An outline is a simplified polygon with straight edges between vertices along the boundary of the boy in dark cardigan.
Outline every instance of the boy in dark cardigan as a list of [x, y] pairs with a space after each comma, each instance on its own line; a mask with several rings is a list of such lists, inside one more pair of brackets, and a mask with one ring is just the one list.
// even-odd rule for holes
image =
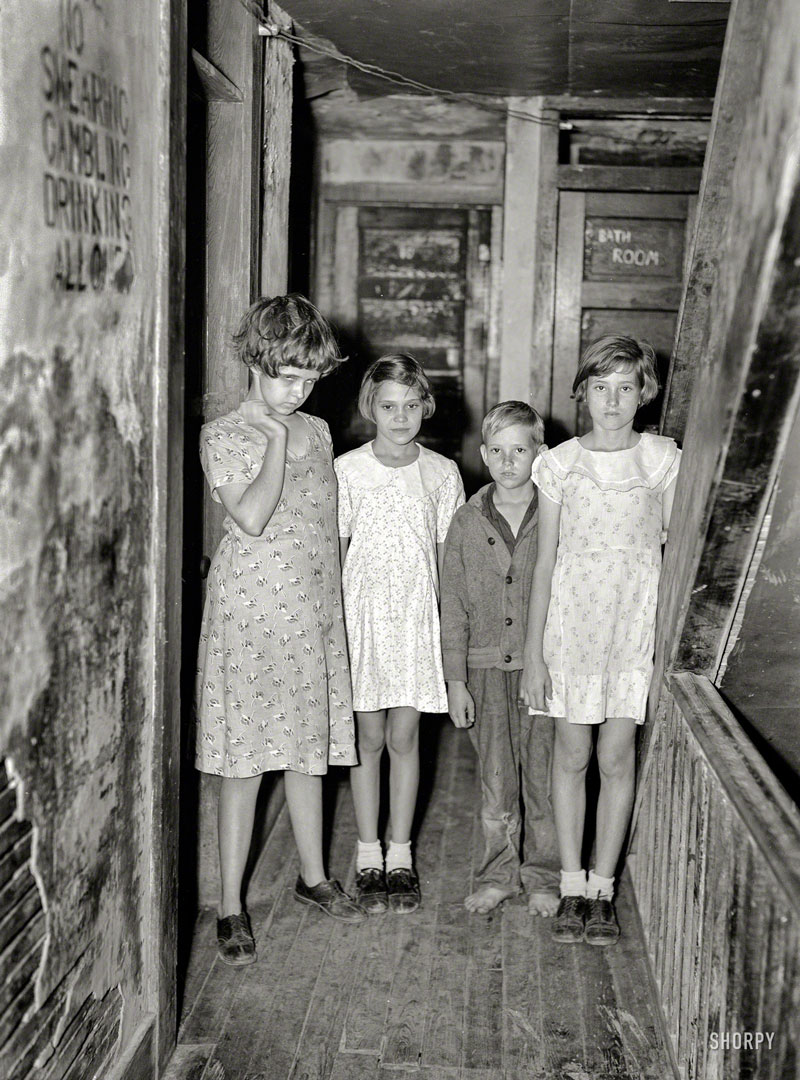
[[558, 907], [559, 861], [550, 797], [550, 764], [554, 731], [552, 718], [529, 715], [518, 698], [532, 574], [536, 558], [537, 501], [530, 468], [543, 442], [544, 424], [535, 410], [521, 401], [505, 401], [493, 407], [483, 421], [481, 455], [493, 479], [455, 513], [445, 542], [441, 588], [441, 630], [444, 669], [450, 715], [456, 727], [467, 727], [480, 764], [485, 848], [475, 890], [465, 900], [466, 908], [482, 915], [525, 888], [530, 912], [550, 917]]

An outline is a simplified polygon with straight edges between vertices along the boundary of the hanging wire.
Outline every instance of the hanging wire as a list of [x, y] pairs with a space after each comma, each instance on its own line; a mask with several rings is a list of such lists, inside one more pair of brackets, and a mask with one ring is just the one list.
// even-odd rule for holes
[[267, 19], [256, 0], [238, 0], [264, 30], [264, 36], [276, 37], [349, 66], [367, 75], [393, 83], [397, 85], [453, 100], [471, 104], [477, 108], [549, 127], [560, 127], [560, 122], [511, 108], [489, 96], [475, 92], [455, 91], [430, 85], [400, 73], [385, 69], [373, 64], [361, 61], [286, 30]]
[[[451, 100], [470, 104], [477, 108], [532, 123], [561, 130], [573, 130], [572, 122], [538, 116], [512, 107], [490, 95], [477, 92], [455, 91], [430, 85], [400, 73], [385, 69], [373, 64], [359, 60], [293, 33], [268, 20], [256, 0], [239, 0], [242, 6], [260, 25], [264, 36], [283, 39], [289, 43], [327, 57], [370, 76], [407, 88], [413, 89]], [[614, 142], [627, 144], [640, 149], [646, 149], [640, 141], [615, 135]]]

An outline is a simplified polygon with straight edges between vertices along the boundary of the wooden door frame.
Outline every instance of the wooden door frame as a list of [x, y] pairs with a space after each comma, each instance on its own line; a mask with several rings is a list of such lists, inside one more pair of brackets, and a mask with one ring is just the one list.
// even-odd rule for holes
[[[358, 209], [379, 206], [413, 210], [450, 209], [465, 211], [468, 218], [467, 234], [468, 243], [466, 276], [469, 283], [469, 268], [478, 262], [478, 252], [468, 240], [475, 230], [470, 216], [479, 209], [490, 214], [492, 256], [488, 295], [485, 306], [486, 334], [482, 351], [487, 363], [477, 365], [474, 359], [478, 350], [473, 327], [465, 320], [463, 352], [463, 399], [475, 417], [475, 422], [462, 440], [462, 455], [468, 471], [478, 471], [477, 458], [480, 441], [480, 420], [491, 403], [495, 400], [500, 377], [499, 319], [502, 252], [503, 208], [497, 204], [487, 204], [483, 193], [446, 198], [447, 192], [431, 185], [420, 187], [420, 197], [408, 202], [411, 185], [357, 183], [344, 185], [321, 185], [317, 198], [312, 259], [312, 299], [337, 328], [350, 335], [355, 331], [358, 314], [356, 290], [346, 287], [358, 274]], [[465, 313], [469, 313], [471, 296], [465, 299]]]
[[[235, 408], [248, 391], [248, 370], [232, 358], [231, 335], [239, 318], [258, 295], [276, 295], [286, 292], [288, 269], [288, 214], [290, 169], [293, 47], [279, 37], [260, 35], [258, 19], [236, 0], [210, 0], [204, 63], [222, 77], [203, 82], [207, 107], [206, 284], [203, 343], [203, 394], [197, 406], [205, 423]], [[219, 885], [216, 811], [218, 780], [200, 773], [197, 814], [197, 901], [200, 907], [216, 903]], [[224, 510], [204, 487], [203, 524], [203, 554], [211, 558], [221, 538]], [[268, 19], [290, 30], [292, 22], [276, 4], [269, 2]], [[280, 804], [280, 788], [266, 810], [267, 821], [273, 821]], [[215, 88], [233, 84], [235, 96]]]
[[[614, 282], [584, 282], [584, 237], [586, 216], [625, 217], [632, 220], [670, 219], [684, 222], [684, 269], [696, 195], [671, 192], [601, 191], [566, 188], [560, 190], [558, 204], [558, 242], [555, 254], [555, 312], [553, 324], [553, 350], [551, 375], [550, 422], [570, 428], [575, 409], [572, 399], [572, 383], [581, 343], [581, 313], [584, 307], [593, 307], [592, 298], [614, 293]], [[645, 279], [637, 283], [635, 299], [629, 297], [631, 282], [619, 283], [619, 307], [631, 309], [675, 310], [677, 320], [682, 290], [680, 285]], [[567, 252], [573, 252], [575, 257], [570, 259]]]
[[[554, 127], [543, 129], [539, 154], [531, 171], [534, 187], [531, 200], [536, 206], [534, 246], [535, 268], [532, 322], [530, 387], [532, 404], [549, 413], [552, 390], [555, 338], [556, 267], [560, 194], [572, 191], [663, 193], [684, 193], [694, 197], [700, 186], [701, 170], [694, 168], [675, 169], [585, 165], [562, 165], [558, 163], [558, 129]], [[637, 99], [618, 99], [596, 100], [561, 95], [542, 98], [538, 116], [557, 124], [561, 117], [602, 116], [611, 118], [620, 115], [645, 113], [655, 121], [663, 114], [689, 119], [710, 116], [714, 102], [704, 99], [664, 99], [645, 103]]]
[[[154, 617], [156, 628], [154, 667], [153, 800], [151, 839], [151, 879], [152, 901], [150, 910], [148, 992], [154, 1017], [153, 1047], [148, 1056], [158, 1076], [177, 1041], [177, 916], [181, 711], [180, 691], [182, 582], [180, 553], [183, 547], [184, 351], [185, 230], [187, 91], [187, 0], [162, 0], [164, 33], [159, 65], [169, 73], [169, 88], [162, 106], [168, 168], [162, 172], [158, 227], [160, 282], [157, 352], [164, 358], [158, 366], [154, 407], [154, 441], [155, 477], [154, 534], [163, 539], [156, 561]], [[135, 1059], [124, 1075], [136, 1077]]]

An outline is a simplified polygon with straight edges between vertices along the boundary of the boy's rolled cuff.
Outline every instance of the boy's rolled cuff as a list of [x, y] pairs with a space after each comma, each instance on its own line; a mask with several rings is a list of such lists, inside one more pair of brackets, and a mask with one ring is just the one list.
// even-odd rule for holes
[[455, 681], [467, 683], [467, 654], [459, 650], [443, 650], [442, 656], [443, 664], [443, 674], [446, 682]]

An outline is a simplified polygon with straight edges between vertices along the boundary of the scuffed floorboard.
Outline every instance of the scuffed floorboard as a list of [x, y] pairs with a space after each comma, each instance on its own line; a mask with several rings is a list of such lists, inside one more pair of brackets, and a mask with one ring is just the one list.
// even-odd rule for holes
[[[213, 913], [204, 913], [197, 922], [186, 982], [179, 1045], [163, 1080], [603, 1080], [673, 1080], [650, 983], [629, 884], [624, 879], [617, 902], [624, 938], [611, 949], [559, 945], [551, 941], [547, 921], [529, 915], [520, 897], [487, 917], [470, 916], [463, 907], [480, 838], [476, 768], [466, 734], [435, 718], [423, 740], [422, 816], [416, 847], [424, 906], [413, 916], [383, 915], [358, 926], [342, 926], [293, 901], [291, 889], [298, 869], [286, 816], [283, 811], [257, 866], [259, 904], [250, 911], [259, 953], [258, 964], [243, 970], [227, 968], [215, 959]], [[333, 873], [352, 885], [355, 829], [346, 773], [333, 783], [336, 797], [329, 862]]]

